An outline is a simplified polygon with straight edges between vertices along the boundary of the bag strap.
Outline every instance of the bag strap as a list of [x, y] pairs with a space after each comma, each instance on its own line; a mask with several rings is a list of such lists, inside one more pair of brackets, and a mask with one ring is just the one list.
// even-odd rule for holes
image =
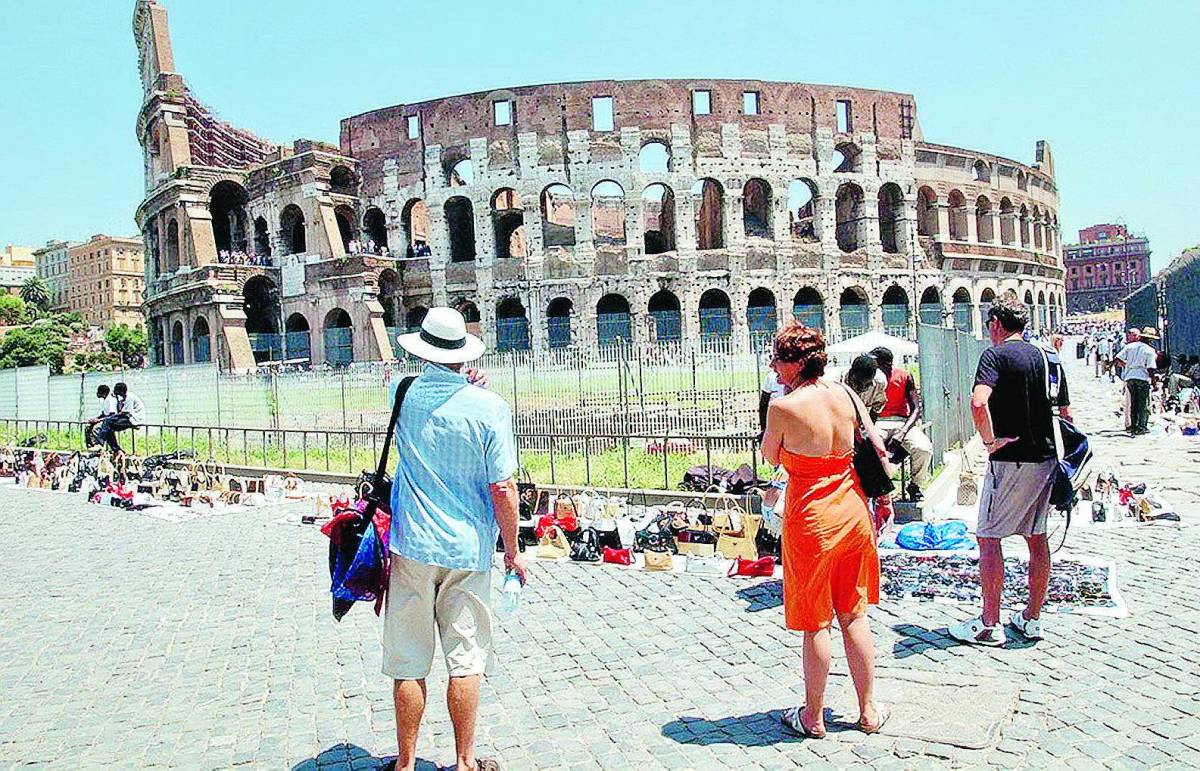
[[379, 457], [375, 473], [375, 480], [381, 480], [386, 473], [387, 464], [390, 448], [405, 397], [416, 376], [408, 376], [401, 380], [398, 386], [391, 413], [387, 432], [385, 436], [384, 444]]
[[839, 387], [840, 386], [846, 391], [847, 395], [851, 402], [852, 408], [855, 414], [857, 429], [865, 436], [865, 429], [860, 410], [858, 408], [858, 404], [849, 388], [843, 383], [838, 382]]
[[1064, 447], [1059, 419], [1055, 410], [1057, 396], [1051, 391], [1050, 372], [1050, 364], [1048, 352], [1039, 345], [1036, 347], [1042, 357], [1044, 365], [1044, 379], [1046, 395], [1048, 400], [1052, 433], [1055, 447], [1056, 459], [1060, 461], [1064, 458]]

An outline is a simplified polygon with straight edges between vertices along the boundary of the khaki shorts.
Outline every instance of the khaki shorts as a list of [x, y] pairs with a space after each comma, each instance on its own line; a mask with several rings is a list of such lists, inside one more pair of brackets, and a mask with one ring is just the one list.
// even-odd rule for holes
[[385, 602], [382, 673], [395, 680], [417, 680], [426, 678], [431, 671], [435, 650], [435, 634], [439, 638], [449, 677], [461, 677], [484, 674], [492, 664], [492, 617], [490, 609], [491, 571], [453, 570], [412, 561], [393, 553], [391, 557], [390, 580]]
[[981, 538], [1002, 538], [1014, 535], [1030, 536], [1046, 533], [1049, 510], [1049, 499], [1052, 489], [1057, 459], [1039, 462], [990, 461], [981, 487], [976, 535]]

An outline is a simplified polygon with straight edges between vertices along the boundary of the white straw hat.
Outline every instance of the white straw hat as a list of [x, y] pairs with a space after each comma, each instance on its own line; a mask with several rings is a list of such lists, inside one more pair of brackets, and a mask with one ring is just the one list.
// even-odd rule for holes
[[453, 364], [470, 362], [482, 356], [485, 351], [485, 343], [478, 337], [467, 333], [464, 317], [459, 311], [446, 307], [436, 307], [429, 309], [422, 323], [420, 332], [399, 335], [396, 340], [407, 352], [427, 361], [444, 364]]

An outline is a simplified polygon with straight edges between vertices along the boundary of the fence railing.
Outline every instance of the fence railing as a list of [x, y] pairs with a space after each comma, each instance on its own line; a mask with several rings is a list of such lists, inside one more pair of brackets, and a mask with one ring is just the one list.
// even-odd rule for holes
[[[676, 489], [688, 467], [701, 465], [734, 468], [745, 463], [763, 474], [756, 435], [710, 436], [667, 433], [657, 435], [525, 433], [516, 436], [520, 468], [534, 481], [553, 484], [655, 489]], [[117, 434], [119, 440], [128, 452], [141, 456], [186, 451], [199, 460], [285, 471], [320, 471], [354, 475], [375, 467], [384, 436], [382, 431], [283, 429], [153, 424]], [[16, 444], [29, 442], [45, 449], [66, 451], [83, 449], [86, 422], [72, 421], [0, 419], [0, 441]]]
[[930, 423], [930, 437], [934, 450], [934, 466], [942, 465], [945, 450], [965, 443], [973, 434], [975, 429], [970, 413], [970, 395], [979, 358], [988, 344], [964, 332], [939, 326], [921, 325], [918, 331], [920, 387], [924, 419]]

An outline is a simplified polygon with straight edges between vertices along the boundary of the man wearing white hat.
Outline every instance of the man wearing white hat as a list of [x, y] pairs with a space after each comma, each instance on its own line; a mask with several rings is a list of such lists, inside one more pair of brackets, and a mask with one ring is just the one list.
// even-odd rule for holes
[[406, 392], [394, 436], [399, 458], [394, 474], [390, 542], [392, 555], [383, 634], [383, 673], [393, 679], [398, 745], [397, 770], [415, 767], [417, 736], [425, 705], [425, 680], [433, 665], [435, 638], [439, 636], [449, 678], [447, 702], [454, 729], [458, 769], [497, 768], [495, 761], [474, 758], [474, 734], [481, 678], [492, 660], [491, 570], [498, 529], [503, 543], [505, 567], [524, 579], [524, 564], [518, 552], [518, 499], [514, 478], [518, 466], [509, 407], [496, 393], [470, 385], [462, 367], [485, 352], [484, 341], [467, 333], [463, 315], [449, 307], [430, 308], [418, 332], [397, 337], [402, 348], [428, 363]]
[[1148, 427], [1150, 392], [1156, 367], [1157, 351], [1145, 341], [1158, 339], [1157, 330], [1149, 326], [1142, 330], [1132, 328], [1129, 333], [1129, 341], [1116, 355], [1116, 363], [1122, 367], [1121, 376], [1125, 384], [1129, 407], [1129, 423], [1126, 428], [1131, 435], [1140, 435], [1149, 433]]

